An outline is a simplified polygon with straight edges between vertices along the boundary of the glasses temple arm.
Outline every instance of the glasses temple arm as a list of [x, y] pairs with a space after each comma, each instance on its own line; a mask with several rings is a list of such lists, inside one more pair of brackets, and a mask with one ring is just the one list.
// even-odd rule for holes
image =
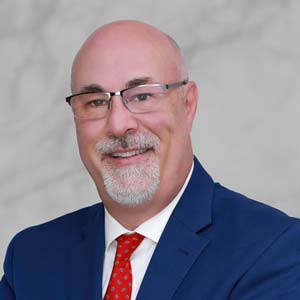
[[166, 84], [166, 89], [174, 88], [182, 85], [186, 85], [188, 83], [188, 79], [183, 80], [185, 81], [178, 82], [171, 84]]

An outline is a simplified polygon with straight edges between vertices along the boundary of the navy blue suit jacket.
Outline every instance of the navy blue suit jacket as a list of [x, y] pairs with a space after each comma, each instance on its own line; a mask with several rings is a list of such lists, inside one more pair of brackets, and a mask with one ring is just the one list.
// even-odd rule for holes
[[[237, 300], [300, 300], [300, 228], [299, 221], [263, 204], [251, 200], [240, 194], [231, 191], [214, 182], [195, 158], [195, 167], [190, 181], [181, 199], [172, 214], [161, 237], [145, 275], [137, 297], [138, 300], [219, 300], [224, 299]], [[102, 274], [104, 250], [104, 212], [102, 203], [92, 206], [67, 215], [50, 222], [30, 228], [16, 235], [9, 246], [4, 266], [4, 275], [0, 283], [0, 300], [102, 300]]]

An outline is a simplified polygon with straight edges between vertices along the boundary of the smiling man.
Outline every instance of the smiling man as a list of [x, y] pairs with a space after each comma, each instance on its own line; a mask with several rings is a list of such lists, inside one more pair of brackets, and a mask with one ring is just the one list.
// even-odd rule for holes
[[150, 25], [135, 21], [118, 21], [101, 27], [92, 34], [83, 45], [75, 58], [72, 70], [72, 95], [66, 98], [73, 111], [81, 159], [95, 183], [102, 202], [41, 225], [30, 228], [18, 234], [10, 243], [4, 266], [4, 275], [0, 284], [0, 300], [116, 299], [121, 300], [216, 299], [264, 299], [300, 299], [300, 221], [287, 216], [281, 212], [231, 191], [214, 182], [193, 155], [190, 134], [196, 110], [198, 97], [196, 82], [190, 81], [179, 47], [172, 38]]

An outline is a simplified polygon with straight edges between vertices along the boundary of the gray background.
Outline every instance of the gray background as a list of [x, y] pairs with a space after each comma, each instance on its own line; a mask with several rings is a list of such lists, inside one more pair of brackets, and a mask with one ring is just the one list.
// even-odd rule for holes
[[195, 152], [214, 179], [231, 188], [282, 210], [293, 216], [300, 216], [300, 190], [298, 173], [300, 166], [299, 118], [300, 74], [300, 0], [245, 0], [145, 1], [47, 0], [2, 0], [0, 11], [0, 69], [1, 83], [0, 136], [1, 140], [0, 173], [0, 261], [2, 261], [9, 241], [15, 233], [26, 227], [43, 222], [98, 201], [96, 190], [79, 159], [71, 113], [63, 97], [69, 94], [69, 77], [71, 62], [78, 48], [87, 35], [101, 24], [118, 19], [137, 19], [152, 23], [174, 37], [182, 47], [190, 70], [190, 78], [198, 82], [200, 91], [199, 109], [192, 134]]

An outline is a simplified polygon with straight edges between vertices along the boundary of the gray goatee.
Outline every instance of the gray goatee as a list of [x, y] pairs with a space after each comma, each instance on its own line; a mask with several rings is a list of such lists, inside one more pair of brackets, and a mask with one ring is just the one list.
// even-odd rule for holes
[[159, 186], [160, 180], [160, 162], [157, 154], [159, 145], [159, 140], [155, 135], [148, 133], [142, 133], [128, 134], [120, 138], [106, 138], [97, 143], [96, 150], [100, 157], [104, 155], [109, 155], [121, 148], [126, 149], [150, 149], [148, 153], [145, 154], [145, 159], [137, 163], [128, 166], [124, 166], [117, 168], [108, 162], [104, 160], [101, 170], [100, 169], [106, 191], [113, 201], [125, 206], [134, 207], [145, 203], [151, 199]]

